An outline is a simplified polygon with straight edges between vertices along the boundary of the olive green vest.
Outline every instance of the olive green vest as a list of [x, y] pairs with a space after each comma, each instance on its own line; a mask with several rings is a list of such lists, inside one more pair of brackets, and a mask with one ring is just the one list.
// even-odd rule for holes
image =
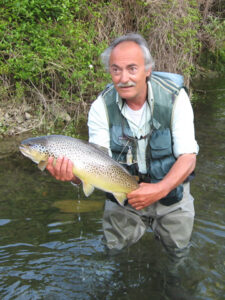
[[[176, 160], [173, 153], [173, 143], [171, 129], [171, 123], [174, 101], [182, 86], [178, 86], [170, 80], [161, 77], [161, 76], [152, 74], [150, 81], [151, 82], [154, 99], [154, 104], [150, 127], [151, 133], [148, 138], [149, 140], [146, 153], [146, 158], [148, 165], [148, 176], [150, 176], [150, 182], [155, 183], [163, 179], [173, 165]], [[113, 158], [124, 164], [126, 164], [127, 153], [129, 148], [126, 145], [126, 139], [133, 136], [131, 130], [127, 121], [122, 114], [116, 101], [118, 94], [112, 83], [103, 91], [102, 96], [104, 99], [108, 115], [110, 138], [110, 150], [111, 148]], [[168, 206], [180, 201], [183, 195], [183, 186], [182, 184], [173, 190], [164, 198], [160, 199], [160, 203]], [[137, 164], [126, 166], [132, 175], [138, 175], [138, 171]], [[135, 157], [136, 146], [132, 145], [133, 154]]]

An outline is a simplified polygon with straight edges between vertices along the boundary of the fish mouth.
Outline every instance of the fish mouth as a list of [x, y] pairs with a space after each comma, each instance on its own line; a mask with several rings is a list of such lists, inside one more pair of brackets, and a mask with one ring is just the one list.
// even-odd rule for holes
[[30, 154], [29, 147], [25, 145], [21, 145], [20, 144], [19, 149], [23, 155], [28, 156], [29, 158]]
[[40, 161], [41, 160], [37, 157], [36, 157], [35, 153], [33, 153], [28, 145], [23, 145], [23, 144], [19, 146], [19, 148], [21, 152], [24, 156], [29, 158], [34, 162], [38, 164]]
[[29, 146], [21, 144], [19, 147], [19, 148], [21, 152], [25, 151], [29, 151]]

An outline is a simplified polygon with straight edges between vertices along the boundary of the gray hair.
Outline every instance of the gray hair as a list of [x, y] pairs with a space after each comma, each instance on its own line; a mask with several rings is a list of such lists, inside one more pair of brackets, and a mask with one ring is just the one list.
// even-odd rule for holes
[[139, 45], [142, 50], [144, 56], [145, 64], [145, 69], [148, 70], [150, 68], [154, 69], [155, 64], [150, 52], [148, 45], [146, 41], [140, 34], [134, 33], [128, 33], [128, 34], [121, 36], [115, 39], [110, 45], [101, 55], [101, 60], [107, 71], [109, 71], [109, 61], [112, 50], [119, 44], [126, 41], [130, 41], [134, 42]]

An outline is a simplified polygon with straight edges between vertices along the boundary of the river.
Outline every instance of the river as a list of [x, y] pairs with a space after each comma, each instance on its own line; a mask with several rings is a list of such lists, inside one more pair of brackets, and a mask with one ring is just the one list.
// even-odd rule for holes
[[107, 254], [101, 242], [102, 234], [102, 217], [104, 202], [104, 193], [97, 191], [86, 199], [81, 189], [77, 189], [68, 183], [58, 182], [46, 172], [40, 172], [34, 164], [19, 153], [15, 153], [0, 159], [0, 296], [2, 300], [15, 299], [19, 300], [36, 299], [76, 299], [136, 300], [140, 298], [144, 300], [173, 299], [224, 299], [225, 254], [224, 249], [225, 225], [224, 210], [225, 182], [225, 78], [216, 79], [203, 80], [196, 83], [194, 96], [198, 100], [193, 102], [195, 114], [196, 137], [200, 146], [195, 179], [192, 183], [191, 189], [195, 199], [196, 218], [192, 238], [192, 246], [186, 259], [178, 266], [172, 265], [160, 244], [154, 238], [150, 231], [136, 244], [114, 256]]

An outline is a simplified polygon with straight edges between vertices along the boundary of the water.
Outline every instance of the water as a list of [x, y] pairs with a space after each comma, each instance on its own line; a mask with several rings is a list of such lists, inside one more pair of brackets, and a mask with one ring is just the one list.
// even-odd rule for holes
[[114, 256], [107, 254], [101, 242], [102, 234], [102, 216], [104, 201], [104, 194], [97, 190], [91, 197], [85, 198], [82, 191], [75, 188], [68, 183], [57, 182], [45, 172], [41, 173], [32, 162], [18, 153], [0, 160], [0, 298], [4, 300], [9, 299], [79, 299], [83, 300], [96, 299], [135, 300], [139, 298], [146, 299], [224, 299], [224, 278], [225, 264], [224, 241], [225, 234], [224, 211], [225, 177], [224, 173], [225, 131], [225, 81], [217, 79], [198, 83], [197, 88], [202, 91], [197, 92], [198, 101], [195, 105], [195, 118], [197, 139], [201, 148], [196, 171], [196, 178], [192, 184], [192, 192], [195, 197], [196, 219], [192, 239], [193, 245], [187, 258], [179, 267], [170, 262], [160, 244], [154, 238], [151, 232], [146, 233], [138, 243]]

